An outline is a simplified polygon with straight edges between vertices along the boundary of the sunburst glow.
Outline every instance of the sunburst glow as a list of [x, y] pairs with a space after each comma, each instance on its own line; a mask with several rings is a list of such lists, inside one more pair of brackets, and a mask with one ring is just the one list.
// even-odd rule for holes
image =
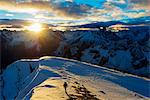
[[31, 25], [26, 28], [27, 30], [31, 31], [38, 32], [42, 31], [42, 25], [39, 23], [35, 23]]

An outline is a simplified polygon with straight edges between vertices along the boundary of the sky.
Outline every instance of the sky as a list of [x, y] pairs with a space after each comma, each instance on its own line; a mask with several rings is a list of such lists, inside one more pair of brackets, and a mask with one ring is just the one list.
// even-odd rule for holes
[[147, 16], [150, 16], [150, 0], [0, 0], [0, 19], [17, 19], [32, 20], [36, 21], [49, 23], [66, 24], [73, 24], [71, 23], [78, 24], [83, 24], [92, 22], [103, 21], [112, 21], [125, 19], [136, 18]]

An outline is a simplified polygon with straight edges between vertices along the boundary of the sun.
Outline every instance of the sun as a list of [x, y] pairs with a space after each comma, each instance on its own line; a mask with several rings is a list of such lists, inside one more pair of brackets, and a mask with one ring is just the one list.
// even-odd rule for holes
[[35, 23], [29, 26], [27, 26], [27, 30], [35, 32], [39, 32], [42, 31], [42, 25], [39, 23]]

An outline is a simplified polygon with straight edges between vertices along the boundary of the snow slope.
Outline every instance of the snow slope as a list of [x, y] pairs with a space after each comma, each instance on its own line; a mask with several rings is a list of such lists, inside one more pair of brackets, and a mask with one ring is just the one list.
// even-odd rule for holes
[[[101, 67], [101, 66], [94, 65], [83, 62], [62, 58], [56, 57], [43, 57], [39, 59], [26, 60], [28, 59], [26, 59], [17, 61], [7, 67], [7, 69], [3, 72], [2, 77], [3, 84], [1, 88], [2, 88], [2, 93], [1, 100], [6, 99], [8, 100], [13, 99], [19, 100], [24, 98], [24, 99], [28, 100], [30, 98], [35, 99], [40, 98], [38, 99], [46, 98], [44, 99], [56, 100], [56, 97], [61, 97], [62, 100], [66, 100], [68, 97], [65, 93], [62, 85], [64, 81], [68, 82], [69, 86], [74, 84], [75, 81], [79, 82], [79, 84], [84, 84], [79, 87], [82, 87], [83, 89], [83, 85], [94, 94], [97, 96], [93, 98], [105, 99], [108, 100], [108, 99], [117, 100], [125, 99], [128, 100], [142, 100], [150, 98], [149, 89], [150, 80], [148, 79], [143, 78], [127, 74]], [[70, 86], [68, 92], [74, 94], [75, 94]], [[49, 90], [50, 94], [47, 94]], [[96, 100], [98, 99], [93, 99]]]

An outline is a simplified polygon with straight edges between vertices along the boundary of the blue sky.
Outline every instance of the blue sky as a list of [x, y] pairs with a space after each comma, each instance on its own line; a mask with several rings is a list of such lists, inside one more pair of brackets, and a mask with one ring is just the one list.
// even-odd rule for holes
[[33, 20], [42, 22], [53, 23], [62, 23], [66, 24], [70, 23], [79, 24], [89, 23], [95, 21], [104, 21], [119, 20], [131, 18], [135, 18], [147, 16], [150, 16], [150, 9], [149, 4], [150, 6], [150, 0], [0, 0], [0, 5], [4, 5], [0, 7], [0, 19], [18, 19]]

